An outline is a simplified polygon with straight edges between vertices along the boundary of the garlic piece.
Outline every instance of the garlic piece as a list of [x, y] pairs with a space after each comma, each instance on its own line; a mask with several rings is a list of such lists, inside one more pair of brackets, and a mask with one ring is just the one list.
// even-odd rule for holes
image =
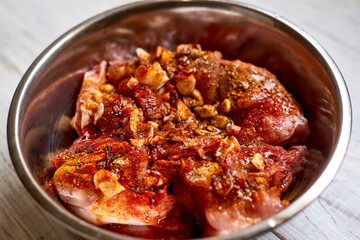
[[259, 153], [255, 153], [253, 156], [252, 160], [251, 161], [252, 164], [259, 170], [263, 170], [264, 168], [264, 160], [263, 156]]
[[216, 115], [215, 108], [214, 106], [208, 104], [201, 106], [197, 107], [196, 106], [194, 110], [201, 116], [199, 117], [206, 118], [210, 118], [215, 116]]
[[188, 95], [192, 94], [195, 88], [196, 82], [196, 78], [192, 75], [189, 76], [181, 79], [176, 83], [176, 86], [179, 92], [184, 95]]
[[113, 172], [106, 170], [98, 170], [94, 175], [94, 179], [93, 177], [94, 183], [96, 188], [100, 189], [101, 191], [105, 196], [105, 197], [110, 198], [116, 195], [125, 190], [125, 189], [118, 181], [118, 177]]

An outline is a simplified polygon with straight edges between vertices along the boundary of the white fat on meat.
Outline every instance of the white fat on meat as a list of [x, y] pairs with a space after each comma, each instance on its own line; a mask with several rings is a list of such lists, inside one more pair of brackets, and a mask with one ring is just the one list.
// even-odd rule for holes
[[61, 200], [65, 202], [69, 209], [77, 215], [87, 221], [98, 225], [111, 224], [110, 223], [136, 225], [150, 225], [154, 226], [158, 225], [161, 220], [165, 218], [175, 205], [175, 198], [167, 194], [165, 190], [161, 190], [150, 196], [143, 194], [137, 193], [127, 189], [120, 184], [116, 175], [108, 170], [99, 170], [94, 175], [85, 173], [79, 174], [73, 172], [77, 172], [74, 166], [62, 166], [55, 172], [53, 180], [53, 185]]
[[77, 99], [75, 116], [72, 120], [72, 124], [75, 129], [80, 136], [82, 135], [84, 126], [85, 127], [92, 122], [96, 123], [102, 115], [103, 111], [101, 104], [102, 100], [102, 92], [100, 91], [101, 87], [106, 83], [106, 68], [107, 64], [106, 61], [102, 61], [100, 65], [96, 65], [93, 69], [85, 73], [81, 89]]

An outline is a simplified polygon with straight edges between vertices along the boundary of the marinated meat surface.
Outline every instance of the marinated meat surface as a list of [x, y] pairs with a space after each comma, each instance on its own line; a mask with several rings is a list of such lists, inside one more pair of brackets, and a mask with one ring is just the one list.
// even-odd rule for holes
[[290, 203], [281, 197], [291, 183], [293, 166], [300, 166], [306, 153], [305, 141], [309, 133], [308, 124], [299, 105], [274, 76], [266, 70], [244, 62], [223, 60], [220, 52], [203, 51], [198, 44], [178, 45], [175, 52], [158, 46], [153, 56], [141, 49], [137, 49], [138, 59], [133, 61], [102, 62], [84, 75], [83, 84], [76, 103], [76, 111], [72, 124], [79, 135], [71, 147], [51, 160], [56, 170], [49, 183], [66, 206], [81, 218], [110, 230], [133, 236], [164, 239], [209, 236], [230, 233], [252, 225], [286, 207]]

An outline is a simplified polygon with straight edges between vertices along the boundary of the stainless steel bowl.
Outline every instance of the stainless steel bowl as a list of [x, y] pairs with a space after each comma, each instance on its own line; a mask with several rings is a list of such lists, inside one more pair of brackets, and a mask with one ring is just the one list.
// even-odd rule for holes
[[305, 165], [303, 173], [296, 177], [284, 196], [292, 201], [287, 208], [267, 219], [251, 227], [228, 236], [213, 237], [217, 239], [236, 239], [250, 237], [277, 226], [300, 211], [318, 196], [332, 180], [342, 161], [348, 144], [351, 127], [351, 108], [349, 96], [343, 77], [332, 59], [320, 45], [300, 29], [277, 15], [247, 5], [225, 1], [149, 1], [123, 6], [98, 15], [82, 23], [63, 35], [47, 48], [33, 63], [23, 77], [13, 98], [8, 119], [8, 143], [12, 161], [21, 180], [36, 201], [52, 216], [76, 232], [88, 237], [106, 239], [126, 239], [126, 236], [110, 232], [83, 221], [71, 213], [44, 190], [43, 186], [45, 175], [44, 171], [49, 165], [49, 157], [56, 152], [70, 145], [75, 136], [69, 126], [68, 119], [73, 115], [76, 96], [80, 88], [81, 76], [87, 69], [101, 60], [122, 59], [134, 57], [136, 47], [140, 47], [152, 52], [158, 44], [170, 48], [182, 43], [200, 43], [204, 49], [221, 51], [226, 59], [240, 59], [266, 68], [276, 74], [281, 81], [301, 104], [310, 124], [311, 132], [307, 145], [310, 150], [309, 159]]

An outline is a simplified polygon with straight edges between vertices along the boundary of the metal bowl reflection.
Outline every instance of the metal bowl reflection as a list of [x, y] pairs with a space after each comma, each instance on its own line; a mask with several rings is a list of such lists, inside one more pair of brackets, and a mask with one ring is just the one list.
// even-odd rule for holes
[[151, 52], [159, 45], [172, 49], [177, 45], [183, 43], [200, 43], [204, 49], [221, 51], [226, 59], [240, 59], [268, 69], [275, 74], [300, 103], [310, 124], [311, 134], [306, 145], [310, 150], [309, 160], [305, 167], [304, 172], [295, 178], [285, 196], [291, 200], [291, 204], [279, 213], [251, 227], [228, 236], [213, 237], [217, 239], [237, 239], [253, 236], [276, 226], [298, 213], [322, 192], [334, 176], [342, 161], [349, 141], [351, 126], [351, 109], [349, 95], [343, 78], [337, 67], [325, 50], [309, 36], [297, 27], [276, 15], [246, 5], [224, 1], [154, 1], [137, 3], [120, 7], [98, 15], [77, 26], [62, 36], [46, 49], [33, 63], [23, 77], [13, 98], [8, 119], [8, 141], [11, 158], [18, 174], [25, 186], [37, 202], [52, 216], [76, 232], [88, 237], [106, 239], [127, 239], [128, 237], [110, 232], [90, 224], [76, 217], [49, 195], [42, 187], [45, 176], [44, 171], [49, 165], [49, 156], [70, 145], [75, 136], [69, 125], [69, 118], [73, 115], [76, 96], [80, 88], [82, 73], [103, 59], [107, 60], [132, 58], [138, 46]]

